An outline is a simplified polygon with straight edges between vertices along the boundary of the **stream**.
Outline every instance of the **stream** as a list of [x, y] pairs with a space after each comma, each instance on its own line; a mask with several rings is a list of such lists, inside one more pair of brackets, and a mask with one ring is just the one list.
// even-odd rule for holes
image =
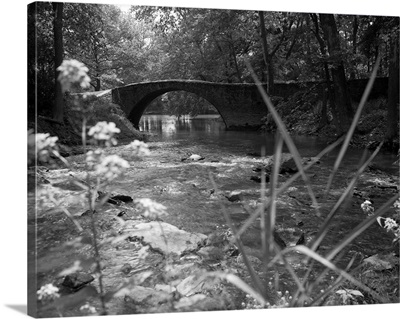
[[[199, 116], [195, 118], [158, 115], [144, 115], [140, 123], [140, 130], [147, 133], [150, 155], [143, 158], [134, 157], [128, 145], [120, 145], [106, 150], [107, 154], [118, 155], [130, 162], [130, 167], [124, 175], [102, 190], [117, 194], [125, 194], [137, 198], [150, 198], [166, 207], [169, 215], [161, 217], [163, 221], [188, 232], [199, 233], [209, 236], [228, 227], [223, 212], [227, 211], [236, 229], [240, 228], [260, 203], [260, 184], [250, 178], [258, 174], [252, 170], [266, 162], [259, 155], [261, 147], [265, 147], [266, 156], [273, 155], [275, 136], [257, 132], [227, 131], [223, 122], [213, 115]], [[326, 197], [324, 191], [339, 149], [335, 149], [325, 156], [307, 172], [318, 202], [321, 216], [317, 216], [304, 183], [300, 178], [294, 181], [286, 191], [281, 194], [276, 202], [277, 215], [275, 229], [287, 247], [294, 246], [303, 235], [305, 244], [310, 242], [357, 170], [364, 151], [349, 149], [334, 179], [330, 194]], [[367, 217], [360, 207], [366, 197], [373, 199], [375, 208], [381, 206], [398, 191], [394, 185], [398, 185], [397, 167], [391, 164], [397, 159], [393, 154], [378, 154], [374, 161], [378, 166], [378, 170], [368, 170], [361, 175], [356, 190], [358, 196], [352, 196], [345, 206], [339, 209], [325, 238], [317, 251], [323, 256]], [[37, 246], [39, 262], [38, 277], [38, 287], [47, 282], [76, 257], [77, 252], [57, 250], [56, 246], [79, 235], [72, 223], [63, 213], [49, 215], [44, 208], [38, 211], [36, 217], [38, 236]], [[76, 200], [76, 196], [82, 193], [72, 181], [71, 174], [77, 179], [84, 179], [84, 155], [77, 155], [67, 158], [71, 165], [69, 169], [51, 170], [45, 174], [50, 183], [41, 187], [55, 187], [65, 192], [61, 204], [67, 207], [72, 215], [83, 219], [82, 214], [87, 208], [82, 201]], [[393, 238], [376, 223], [347, 246], [337, 264], [344, 269], [355, 253], [367, 256], [389, 249]], [[113, 287], [120, 281], [119, 268], [127, 262], [126, 248], [106, 249], [102, 253], [105, 264], [109, 264], [105, 271], [105, 289]], [[265, 285], [274, 283], [275, 290], [295, 292], [296, 284], [283, 265], [279, 264], [274, 268], [262, 274]], [[294, 141], [305, 163], [327, 146], [327, 140], [306, 136], [294, 136]], [[259, 218], [244, 233], [241, 237], [246, 253], [262, 261]], [[100, 227], [105, 236], [119, 226], [115, 217], [122, 209], [107, 203], [103, 213], [98, 215]], [[287, 255], [288, 260], [298, 276], [304, 275], [308, 267], [302, 262], [303, 256], [294, 251]], [[120, 314], [135, 313], [132, 309], [121, 309], [121, 304], [114, 303], [110, 305], [114, 312]], [[198, 154], [205, 158], [198, 161], [184, 160], [191, 154]], [[278, 186], [282, 185], [290, 176], [284, 174], [279, 176]], [[135, 218], [135, 209], [128, 207], [128, 218]], [[326, 280], [319, 284], [320, 289], [325, 289], [330, 282]], [[315, 272], [322, 271], [321, 266], [315, 265]], [[238, 198], [228, 199], [233, 194], [239, 194]], [[267, 182], [266, 196], [271, 193]], [[284, 147], [284, 154], [289, 151]], [[30, 225], [35, 227], [32, 219]], [[76, 315], [75, 311], [68, 315]]]

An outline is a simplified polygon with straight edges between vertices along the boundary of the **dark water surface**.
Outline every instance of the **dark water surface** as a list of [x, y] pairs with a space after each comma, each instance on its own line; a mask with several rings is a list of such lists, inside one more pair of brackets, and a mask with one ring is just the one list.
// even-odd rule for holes
[[[174, 141], [186, 146], [189, 144], [207, 146], [216, 151], [230, 151], [234, 154], [253, 153], [260, 153], [261, 147], [264, 146], [266, 155], [272, 155], [274, 149], [275, 135], [251, 131], [236, 131], [226, 130], [224, 122], [220, 119], [219, 115], [199, 115], [194, 118], [187, 116], [183, 116], [178, 119], [176, 116], [160, 115], [144, 115], [141, 119], [139, 126], [141, 131], [147, 132], [153, 134], [151, 140], [158, 141]], [[307, 157], [316, 155], [326, 147], [330, 141], [325, 138], [321, 138], [309, 136], [292, 136], [301, 156]], [[379, 168], [393, 174], [398, 173], [398, 167], [393, 164], [397, 159], [395, 154], [387, 153], [385, 154], [378, 154], [374, 161], [379, 165]], [[365, 150], [355, 149], [349, 149], [343, 161], [343, 165], [353, 169], [358, 167]], [[325, 156], [325, 163], [329, 164], [333, 164], [340, 149], [338, 148]], [[284, 153], [289, 151], [284, 148]], [[372, 154], [369, 150], [366, 154]]]

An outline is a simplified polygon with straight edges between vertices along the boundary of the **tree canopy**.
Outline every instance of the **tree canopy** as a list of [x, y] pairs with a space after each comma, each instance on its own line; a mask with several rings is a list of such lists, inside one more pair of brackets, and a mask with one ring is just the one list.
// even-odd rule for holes
[[[188, 79], [230, 83], [240, 83], [253, 82], [245, 62], [246, 58], [259, 78], [268, 84], [269, 92], [273, 94], [274, 83], [281, 81], [337, 81], [338, 75], [334, 72], [338, 63], [342, 65], [341, 80], [368, 78], [378, 56], [383, 57], [378, 76], [389, 76], [390, 65], [396, 65], [393, 61], [393, 40], [399, 31], [399, 17], [340, 15], [329, 15], [335, 38], [330, 38], [326, 19], [316, 14], [281, 12], [260, 12], [248, 10], [229, 10], [136, 6], [132, 6], [129, 12], [122, 11], [115, 5], [64, 3], [62, 28], [64, 57], [79, 60], [89, 68], [92, 90], [101, 90], [137, 82], [170, 79]], [[54, 59], [48, 58], [54, 56], [54, 9], [51, 3], [41, 2], [29, 7], [28, 38], [30, 50], [28, 75], [37, 74], [39, 110], [46, 112], [54, 99]], [[29, 106], [33, 108], [34, 100], [30, 90]], [[333, 39], [338, 49], [331, 49]], [[30, 76], [30, 87], [35, 84]]]

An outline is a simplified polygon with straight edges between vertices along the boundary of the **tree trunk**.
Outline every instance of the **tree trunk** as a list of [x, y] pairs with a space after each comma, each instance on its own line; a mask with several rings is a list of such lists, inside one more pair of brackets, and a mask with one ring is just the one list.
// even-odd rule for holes
[[[335, 106], [333, 98], [334, 97], [328, 63], [325, 60], [323, 64], [324, 71], [322, 77], [325, 77], [326, 84], [323, 89], [323, 106], [321, 110], [321, 118], [319, 128], [320, 129], [329, 123], [327, 114], [328, 108], [328, 101], [329, 103], [333, 114], [336, 114]], [[308, 14], [312, 19], [315, 29], [314, 34], [318, 42], [321, 55], [325, 57], [327, 53], [326, 47], [325, 43], [320, 34], [318, 18], [317, 14]], [[334, 117], [332, 122], [336, 123], [336, 117]]]
[[63, 36], [62, 32], [63, 24], [63, 3], [62, 2], [58, 3], [52, 3], [53, 7], [54, 15], [53, 27], [54, 35], [54, 58], [55, 80], [55, 99], [53, 107], [53, 119], [59, 122], [63, 123], [64, 107], [63, 94], [61, 84], [58, 80], [59, 72], [57, 68], [62, 64], [64, 51], [63, 48]]
[[322, 96], [322, 105], [320, 115], [320, 120], [318, 128], [318, 130], [322, 128], [326, 125], [327, 125], [329, 121], [328, 120], [327, 110], [329, 93], [328, 87], [325, 86], [325, 84], [322, 88], [323, 93]]
[[274, 76], [272, 61], [272, 56], [269, 55], [268, 48], [266, 30], [265, 25], [264, 12], [260, 11], [258, 11], [260, 23], [261, 39], [261, 41], [263, 49], [263, 56], [265, 68], [265, 70], [267, 74], [266, 81], [267, 79], [267, 92], [270, 96], [273, 92], [274, 78]]
[[393, 140], [399, 135], [398, 127], [399, 111], [399, 49], [399, 38], [398, 34], [394, 32], [394, 34], [392, 34], [390, 46], [391, 51], [389, 65], [389, 80], [388, 87], [387, 120], [386, 141], [392, 144]]
[[[352, 52], [354, 55], [355, 56], [357, 52], [357, 34], [359, 25], [357, 16], [354, 16], [353, 22], [352, 39]], [[356, 77], [356, 73], [354, 68], [353, 68], [350, 73], [350, 79], [355, 79]]]
[[343, 61], [340, 57], [341, 50], [340, 47], [339, 36], [336, 25], [335, 19], [333, 14], [319, 14], [322, 29], [327, 42], [329, 55], [331, 59], [330, 63], [331, 63], [330, 67], [332, 76], [334, 93], [334, 97], [337, 123], [336, 128], [338, 134], [343, 135], [348, 129], [350, 127], [353, 114], [351, 103], [351, 97], [348, 91]]
[[239, 66], [237, 60], [235, 49], [233, 44], [231, 42], [230, 46], [231, 50], [231, 54], [234, 64], [235, 67], [238, 80], [241, 83], [243, 83], [241, 71], [240, 72]]

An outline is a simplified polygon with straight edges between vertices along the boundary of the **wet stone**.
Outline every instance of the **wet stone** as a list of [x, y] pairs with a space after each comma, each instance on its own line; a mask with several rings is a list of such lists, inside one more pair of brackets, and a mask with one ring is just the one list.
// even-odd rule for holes
[[128, 274], [130, 273], [133, 268], [130, 264], [127, 263], [125, 264], [121, 267], [121, 272], [122, 272], [127, 275]]
[[198, 249], [203, 244], [207, 238], [206, 235], [198, 233], [191, 233], [187, 232], [167, 223], [154, 221], [152, 222], [138, 224], [136, 225], [132, 224], [133, 227], [129, 227], [129, 220], [123, 233], [129, 233], [131, 238], [138, 238], [145, 243], [150, 245], [152, 249], [159, 251], [166, 255], [171, 253], [179, 255], [179, 256], [187, 252], [194, 251]]
[[236, 192], [234, 191], [229, 194], [224, 196], [231, 202], [234, 202], [243, 200], [243, 196], [241, 192]]
[[140, 286], [136, 286], [128, 290], [130, 291], [125, 294], [124, 300], [127, 302], [132, 302], [136, 304], [146, 304], [152, 306], [156, 306], [167, 302], [171, 298], [170, 294], [164, 291], [157, 290], [150, 288]]
[[110, 198], [110, 199], [118, 201], [121, 201], [126, 203], [133, 202], [133, 198], [129, 196], [125, 195], [124, 195], [118, 194], [120, 195], [115, 195]]
[[279, 173], [282, 174], [294, 174], [299, 171], [296, 165], [294, 160], [292, 159], [291, 159], [288, 161], [283, 163], [280, 168]]
[[181, 282], [176, 288], [179, 293], [184, 296], [190, 296], [203, 291], [204, 290], [211, 289], [220, 281], [219, 279], [209, 278], [205, 278], [201, 276], [191, 275], [190, 275]]
[[88, 274], [77, 272], [66, 276], [62, 284], [63, 286], [68, 287], [74, 289], [78, 289], [94, 280], [94, 277]]

